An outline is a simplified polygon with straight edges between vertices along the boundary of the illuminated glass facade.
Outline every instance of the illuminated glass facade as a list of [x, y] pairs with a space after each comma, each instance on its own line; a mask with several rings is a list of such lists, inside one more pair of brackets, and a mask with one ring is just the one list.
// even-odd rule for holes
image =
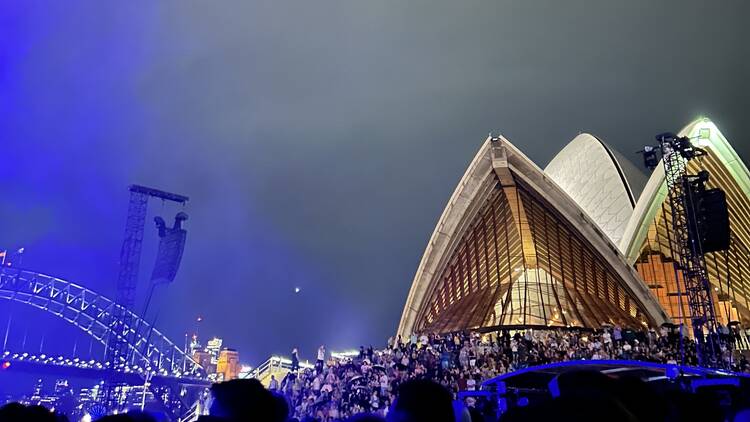
[[495, 186], [465, 232], [427, 300], [430, 305], [417, 319], [417, 330], [445, 332], [494, 326], [581, 327], [597, 327], [607, 323], [629, 326], [644, 324], [646, 319], [636, 303], [632, 301], [617, 276], [602, 257], [572, 225], [568, 223], [539, 195], [519, 181], [513, 187], [504, 186], [495, 178]]

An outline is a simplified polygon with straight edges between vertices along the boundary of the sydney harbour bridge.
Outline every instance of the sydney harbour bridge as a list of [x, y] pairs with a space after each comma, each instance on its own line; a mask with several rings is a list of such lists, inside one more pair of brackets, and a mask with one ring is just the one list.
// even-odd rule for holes
[[124, 240], [120, 253], [120, 266], [116, 284], [118, 296], [113, 300], [85, 287], [59, 278], [14, 266], [4, 265], [0, 266], [0, 298], [39, 309], [72, 324], [104, 347], [104, 358], [103, 362], [77, 357], [36, 355], [23, 350], [17, 352], [3, 351], [0, 364], [4, 371], [17, 371], [102, 380], [95, 402], [95, 413], [101, 414], [116, 411], [123, 407], [121, 393], [125, 386], [143, 386], [143, 395], [147, 388], [162, 406], [162, 410], [174, 420], [188, 420], [196, 414], [210, 381], [205, 370], [195, 360], [146, 320], [148, 305], [156, 286], [172, 283], [178, 270], [185, 244], [186, 232], [181, 225], [188, 217], [184, 212], [176, 213], [174, 227], [168, 227], [159, 215], [154, 219], [160, 237], [156, 262], [150, 280], [150, 290], [141, 316], [135, 313], [136, 294], [147, 207], [150, 197], [185, 205], [189, 197], [137, 185], [131, 185]]
[[125, 327], [130, 334], [122, 337], [127, 346], [129, 359], [116, 365], [109, 362], [84, 361], [74, 357], [32, 355], [24, 351], [12, 352], [6, 350], [0, 358], [6, 371], [16, 371], [63, 376], [108, 380], [123, 385], [147, 385], [161, 403], [164, 410], [174, 419], [184, 419], [211, 383], [202, 367], [172, 341], [143, 319], [128, 309], [123, 308], [112, 300], [80, 285], [52, 276], [18, 268], [2, 267], [0, 271], [0, 299], [31, 306], [63, 320], [76, 327], [106, 348], [112, 337], [122, 332], [112, 328], [117, 326], [116, 316], [125, 314], [132, 326]]

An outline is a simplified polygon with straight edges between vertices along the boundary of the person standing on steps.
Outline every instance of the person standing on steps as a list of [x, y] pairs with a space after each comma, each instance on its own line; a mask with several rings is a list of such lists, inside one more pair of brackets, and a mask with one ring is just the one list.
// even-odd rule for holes
[[296, 372], [299, 368], [299, 359], [297, 347], [292, 350], [291, 360], [292, 362], [290, 371], [292, 372]]
[[317, 354], [316, 367], [316, 371], [317, 373], [321, 373], [323, 369], [325, 358], [326, 350], [324, 345], [321, 345], [318, 350]]

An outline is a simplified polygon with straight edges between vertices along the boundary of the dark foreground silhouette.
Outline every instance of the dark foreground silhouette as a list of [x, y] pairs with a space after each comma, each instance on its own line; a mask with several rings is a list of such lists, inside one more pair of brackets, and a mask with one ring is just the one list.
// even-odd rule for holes
[[[564, 422], [571, 421], [642, 422], [655, 421], [685, 421], [689, 422], [750, 421], [747, 396], [750, 392], [739, 391], [735, 396], [734, 405], [729, 408], [720, 404], [728, 398], [724, 393], [709, 390], [690, 393], [679, 388], [658, 391], [648, 384], [636, 378], [621, 377], [616, 378], [597, 372], [585, 370], [573, 370], [558, 376], [551, 385], [552, 395], [534, 399], [522, 406], [514, 406], [499, 418], [499, 422], [548, 421]], [[455, 402], [450, 391], [436, 382], [426, 379], [413, 379], [401, 384], [385, 419], [378, 415], [362, 413], [349, 418], [348, 422], [483, 422], [498, 421], [495, 408], [478, 406], [473, 399], [463, 403]], [[257, 380], [243, 379], [214, 384], [211, 388], [212, 399], [208, 414], [199, 418], [199, 422], [332, 422], [306, 417], [301, 420], [289, 417], [289, 407], [285, 398], [267, 389]], [[24, 406], [15, 402], [0, 408], [0, 422], [68, 422], [67, 418], [56, 414], [41, 406]], [[97, 421], [105, 422], [159, 422], [164, 419], [156, 415], [139, 412], [129, 412], [125, 414], [105, 416]]]

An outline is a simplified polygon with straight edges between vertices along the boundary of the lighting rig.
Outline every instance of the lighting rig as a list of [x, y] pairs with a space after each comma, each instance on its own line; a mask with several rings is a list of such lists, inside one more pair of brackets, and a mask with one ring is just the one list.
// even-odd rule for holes
[[[131, 185], [129, 189], [130, 195], [125, 231], [125, 237], [121, 248], [117, 288], [116, 304], [111, 315], [110, 332], [107, 340], [105, 352], [105, 361], [111, 368], [124, 367], [134, 357], [131, 348], [132, 340], [139, 329], [128, 310], [134, 310], [142, 245], [144, 236], [144, 228], [149, 198], [155, 198], [184, 205], [190, 199], [185, 196], [137, 185]], [[178, 246], [159, 247], [159, 256], [168, 252], [173, 262], [164, 262], [157, 257], [157, 268], [168, 268], [172, 279], [179, 265], [184, 245], [184, 234]], [[107, 381], [101, 391], [100, 402], [109, 410], [118, 409], [119, 405], [115, 392], [118, 386], [116, 382]], [[187, 219], [187, 215], [177, 215], [174, 231], [178, 232], [181, 228], [179, 223]], [[164, 233], [163, 220], [155, 220], [160, 231], [160, 237]], [[159, 274], [165, 272], [161, 269]]]
[[[710, 175], [708, 171], [703, 170], [695, 174], [688, 174], [687, 166], [689, 161], [707, 154], [706, 151], [693, 145], [689, 137], [679, 137], [672, 133], [663, 133], [656, 136], [659, 145], [645, 147], [642, 151], [645, 166], [653, 170], [658, 166], [660, 156], [663, 163], [668, 191], [668, 198], [671, 209], [672, 227], [671, 249], [673, 254], [675, 270], [682, 273], [685, 293], [687, 298], [696, 346], [699, 366], [718, 367], [724, 366], [722, 358], [722, 347], [716, 320], [711, 286], [709, 282], [705, 258], [705, 254], [729, 249], [730, 238], [728, 211], [724, 192], [719, 189], [706, 189]], [[702, 132], [699, 137], [706, 138], [708, 134]]]

